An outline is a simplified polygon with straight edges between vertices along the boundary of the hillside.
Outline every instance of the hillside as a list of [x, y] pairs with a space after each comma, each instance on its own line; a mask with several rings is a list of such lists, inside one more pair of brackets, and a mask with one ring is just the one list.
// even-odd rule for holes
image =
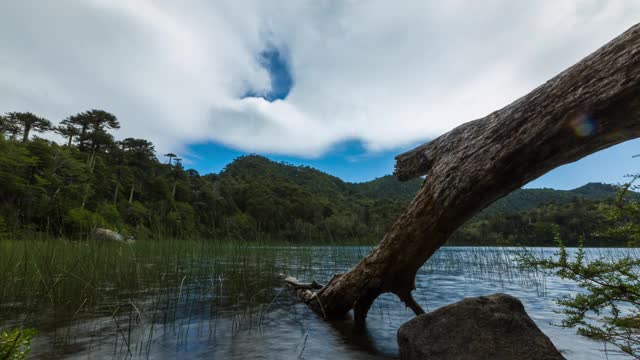
[[[322, 222], [333, 240], [363, 238], [374, 241], [380, 238], [388, 227], [403, 210], [418, 190], [422, 180], [418, 179], [408, 182], [400, 182], [390, 175], [361, 183], [346, 183], [338, 178], [309, 167], [274, 162], [260, 156], [253, 155], [240, 158], [231, 163], [220, 175], [222, 181], [242, 182], [252, 192], [253, 202], [257, 198], [270, 204], [262, 208], [253, 208], [251, 204], [240, 203], [238, 208], [264, 224], [274, 220], [273, 212], [278, 213], [292, 206], [286, 204], [285, 198], [301, 199], [309, 210], [315, 208], [326, 216]], [[616, 186], [598, 183], [590, 183], [572, 190], [536, 189], [519, 189], [501, 199], [469, 221], [455, 234], [450, 244], [499, 244], [508, 245], [523, 244], [552, 245], [555, 232], [553, 225], [557, 225], [568, 244], [576, 245], [579, 237], [584, 236], [594, 244], [616, 244], [616, 238], [594, 238], [589, 235], [608, 226], [607, 219], [602, 216], [598, 206], [603, 201], [611, 201], [618, 195]], [[295, 211], [285, 218], [280, 226], [287, 228], [287, 221], [300, 218], [302, 211]], [[639, 194], [631, 192], [626, 198], [640, 199]], [[307, 217], [304, 222], [315, 223], [313, 219]]]
[[[482, 212], [483, 215], [493, 215], [499, 213], [511, 213], [529, 210], [541, 205], [551, 203], [564, 203], [579, 200], [587, 200], [598, 201], [615, 198], [618, 190], [615, 186], [609, 184], [595, 183], [589, 183], [578, 188], [571, 190], [558, 190], [546, 188], [540, 189], [519, 189], [500, 199]], [[631, 193], [631, 196], [638, 199], [640, 194], [635, 193]]]
[[350, 184], [355, 191], [363, 196], [379, 199], [393, 199], [405, 201], [409, 201], [414, 197], [422, 182], [420, 178], [405, 182], [401, 182], [391, 175], [388, 175], [366, 182]]
[[[422, 179], [401, 183], [391, 175], [360, 183], [349, 183], [311, 167], [279, 163], [257, 155], [242, 156], [230, 163], [218, 174], [201, 175], [195, 170], [185, 169], [175, 155], [169, 153], [167, 162], [157, 159], [153, 144], [144, 139], [115, 140], [107, 130], [120, 127], [115, 117], [101, 110], [93, 110], [72, 116], [64, 127], [54, 129], [67, 137], [64, 146], [41, 138], [19, 137], [13, 127], [1, 134], [0, 142], [0, 235], [4, 238], [28, 238], [39, 236], [87, 239], [96, 227], [106, 227], [137, 238], [193, 238], [212, 239], [227, 238], [298, 243], [372, 243], [380, 239], [418, 191]], [[597, 202], [614, 198], [616, 190], [613, 186], [593, 183], [570, 191], [547, 189], [520, 189], [501, 199], [466, 224], [451, 242], [460, 244], [533, 243], [551, 244], [553, 236], [551, 224], [560, 224], [572, 242], [582, 233], [590, 232], [606, 225], [598, 214]]]
[[[618, 188], [614, 185], [599, 183], [589, 183], [575, 189], [569, 190], [559, 190], [547, 188], [537, 189], [519, 189], [500, 199], [483, 211], [482, 215], [489, 215], [520, 212], [533, 209], [541, 205], [553, 203], [561, 204], [580, 200], [599, 201], [612, 199], [617, 196]], [[351, 184], [355, 191], [367, 197], [382, 199], [389, 199], [409, 201], [413, 198], [421, 185], [423, 179], [416, 179], [406, 182], [399, 182], [392, 174], [367, 182]], [[633, 192], [629, 192], [628, 197], [636, 200], [640, 199], [640, 194]]]

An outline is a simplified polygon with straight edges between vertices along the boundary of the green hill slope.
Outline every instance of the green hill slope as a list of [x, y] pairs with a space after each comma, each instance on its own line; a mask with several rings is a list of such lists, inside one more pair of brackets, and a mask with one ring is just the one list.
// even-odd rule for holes
[[[419, 189], [422, 179], [400, 182], [392, 176], [384, 176], [364, 183], [349, 183], [311, 167], [275, 162], [258, 155], [243, 156], [230, 163], [218, 174], [201, 175], [195, 170], [185, 169], [174, 154], [167, 154], [168, 160], [160, 162], [156, 157], [153, 144], [143, 139], [118, 140], [97, 132], [97, 137], [73, 138], [62, 145], [38, 137], [24, 142], [9, 133], [0, 138], [0, 236], [8, 238], [29, 238], [41, 235], [86, 240], [96, 227], [106, 227], [137, 238], [217, 239], [226, 238], [302, 243], [371, 243], [379, 240], [403, 211]], [[589, 233], [605, 225], [597, 213], [597, 202], [614, 198], [617, 189], [609, 185], [593, 183], [570, 191], [547, 189], [520, 189], [501, 199], [466, 224], [453, 241], [460, 244], [533, 243], [550, 244], [551, 224], [561, 224], [565, 235], [573, 241], [582, 233]]]
[[392, 199], [406, 201], [410, 201], [416, 194], [422, 182], [420, 178], [405, 182], [401, 182], [391, 175], [387, 175], [368, 182], [350, 184], [356, 193], [357, 192], [363, 196], [379, 199]]
[[[597, 183], [589, 183], [581, 187], [571, 190], [558, 190], [546, 188], [540, 189], [519, 189], [500, 199], [483, 211], [483, 214], [511, 213], [529, 210], [541, 205], [551, 203], [564, 203], [579, 200], [589, 200], [598, 201], [615, 198], [618, 190], [615, 186], [607, 184]], [[638, 194], [632, 193], [635, 198], [638, 198]]]
[[[309, 167], [274, 162], [264, 157], [253, 155], [240, 158], [231, 163], [220, 175], [220, 182], [229, 186], [228, 193], [241, 213], [247, 214], [259, 224], [263, 230], [296, 241], [305, 241], [298, 234], [317, 240], [328, 237], [335, 241], [350, 241], [357, 239], [378, 240], [407, 205], [419, 189], [422, 179], [402, 183], [391, 175], [360, 183], [347, 183], [338, 178]], [[607, 226], [606, 220], [599, 214], [598, 203], [615, 199], [618, 190], [615, 186], [598, 183], [590, 183], [572, 190], [536, 189], [519, 189], [497, 201], [468, 222], [451, 240], [450, 244], [502, 244], [507, 245], [522, 244], [553, 245], [554, 224], [560, 226], [562, 234], [569, 244], [576, 244], [579, 236], [587, 236], [588, 240], [600, 243], [615, 242], [615, 239], [593, 239], [587, 235]], [[630, 193], [628, 197], [638, 199], [640, 194]]]

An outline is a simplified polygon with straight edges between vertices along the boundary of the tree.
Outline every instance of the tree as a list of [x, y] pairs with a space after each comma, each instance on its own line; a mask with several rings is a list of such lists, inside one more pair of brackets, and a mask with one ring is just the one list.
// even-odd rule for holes
[[180, 162], [181, 158], [176, 158], [176, 166], [170, 171], [169, 176], [173, 182], [171, 193], [171, 200], [174, 201], [175, 199], [176, 191], [178, 184], [179, 181], [181, 181], [185, 180], [186, 175], [182, 167]]
[[11, 203], [21, 195], [26, 192], [29, 187], [29, 181], [28, 176], [29, 170], [37, 165], [36, 159], [30, 154], [26, 148], [5, 140], [0, 140], [0, 185], [0, 203]]
[[104, 129], [98, 128], [91, 132], [88, 137], [91, 146], [90, 148], [92, 152], [101, 151], [105, 149], [113, 147], [115, 143], [114, 137]]
[[[618, 258], [604, 258], [588, 259], [582, 246], [573, 255], [565, 248], [561, 237], [556, 231], [556, 240], [559, 250], [552, 258], [539, 257], [529, 252], [523, 253], [521, 259], [523, 267], [549, 271], [562, 278], [576, 282], [583, 290], [577, 294], [556, 299], [557, 303], [561, 306], [564, 317], [560, 325], [569, 328], [577, 327], [581, 335], [613, 344], [622, 352], [640, 360], [640, 258], [627, 254]], [[640, 240], [640, 201], [626, 199], [626, 195], [639, 175], [634, 175], [631, 182], [621, 187], [618, 199], [615, 204], [601, 207], [601, 211], [609, 220], [611, 227], [608, 231], [624, 236], [630, 245], [635, 246]]]
[[324, 317], [341, 317], [353, 308], [356, 324], [363, 324], [371, 304], [381, 293], [394, 293], [417, 314], [425, 313], [410, 295], [415, 287], [415, 277], [418, 270], [447, 240], [456, 229], [475, 214], [496, 200], [560, 165], [572, 162], [599, 150], [640, 136], [640, 24], [637, 24], [595, 52], [515, 102], [482, 118], [462, 125], [428, 143], [396, 157], [395, 173], [402, 181], [426, 175], [420, 190], [407, 209], [371, 253], [344, 274], [335, 274], [326, 285], [304, 284], [292, 278], [285, 280], [297, 290], [299, 298]]
[[92, 151], [97, 150], [100, 146], [114, 141], [112, 136], [106, 132], [110, 129], [119, 129], [120, 125], [116, 116], [103, 110], [95, 110], [95, 109], [77, 114], [65, 119], [65, 122], [79, 129], [78, 141], [80, 150], [84, 151], [89, 141]]
[[62, 121], [62, 125], [73, 127], [76, 129], [78, 142], [78, 147], [80, 151], [84, 151], [88, 133], [90, 124], [90, 116], [87, 116], [85, 111], [85, 113], [80, 113], [69, 117]]
[[177, 155], [173, 153], [168, 153], [163, 156], [170, 158], [169, 159], [168, 161], [167, 164], [171, 165], [172, 161], [173, 158], [177, 157]]
[[127, 138], [119, 142], [119, 143], [125, 153], [128, 153], [136, 156], [138, 159], [151, 160], [155, 159], [155, 147], [150, 141], [143, 139]]
[[0, 115], [0, 134], [2, 137], [7, 136], [12, 139], [16, 137], [19, 131], [19, 127], [15, 120], [6, 115]]
[[7, 114], [9, 121], [19, 127], [23, 134], [22, 138], [22, 142], [27, 142], [29, 138], [30, 132], [37, 132], [39, 133], [53, 129], [50, 121], [44, 118], [36, 116], [36, 115], [30, 112], [11, 112]]
[[60, 125], [55, 128], [56, 132], [67, 139], [67, 146], [70, 147], [74, 138], [80, 135], [80, 129], [71, 122], [69, 118], [62, 120]]
[[[113, 198], [113, 202], [117, 204], [117, 201], [122, 179], [127, 177], [129, 167], [133, 167], [145, 171], [149, 171], [153, 169], [154, 161], [156, 161], [154, 145], [150, 141], [143, 139], [127, 138], [118, 142], [116, 147], [110, 151], [110, 156], [115, 163], [115, 181], [116, 181]], [[133, 192], [133, 184], [131, 190], [131, 197]]]

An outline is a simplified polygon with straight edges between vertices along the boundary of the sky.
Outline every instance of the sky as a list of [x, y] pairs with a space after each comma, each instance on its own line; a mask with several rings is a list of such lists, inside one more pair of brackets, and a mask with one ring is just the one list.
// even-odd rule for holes
[[[484, 116], [511, 103], [634, 25], [640, 13], [640, 1], [613, 0], [475, 1], [338, 1], [284, 0], [271, 3], [259, 0], [55, 0], [9, 0], [0, 2], [0, 111], [30, 111], [55, 121], [88, 109], [104, 109], [116, 115], [122, 124], [116, 138], [137, 137], [153, 140], [159, 155], [169, 152], [180, 154], [186, 165], [204, 173], [219, 171], [236, 156], [257, 152], [279, 161], [313, 166], [349, 181], [366, 181], [392, 172], [394, 156], [446, 132], [463, 123]], [[630, 158], [640, 152], [640, 142], [636, 139], [554, 170], [527, 186], [570, 189], [591, 181], [620, 182], [624, 174], [640, 170], [640, 159]]]

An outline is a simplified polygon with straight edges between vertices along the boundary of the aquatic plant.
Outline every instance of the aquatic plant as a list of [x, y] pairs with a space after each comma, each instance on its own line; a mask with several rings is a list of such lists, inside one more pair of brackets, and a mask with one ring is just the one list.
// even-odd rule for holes
[[26, 358], [29, 354], [31, 350], [31, 339], [36, 335], [37, 331], [31, 328], [23, 329], [16, 328], [11, 330], [4, 330], [0, 332], [0, 360], [21, 360]]

